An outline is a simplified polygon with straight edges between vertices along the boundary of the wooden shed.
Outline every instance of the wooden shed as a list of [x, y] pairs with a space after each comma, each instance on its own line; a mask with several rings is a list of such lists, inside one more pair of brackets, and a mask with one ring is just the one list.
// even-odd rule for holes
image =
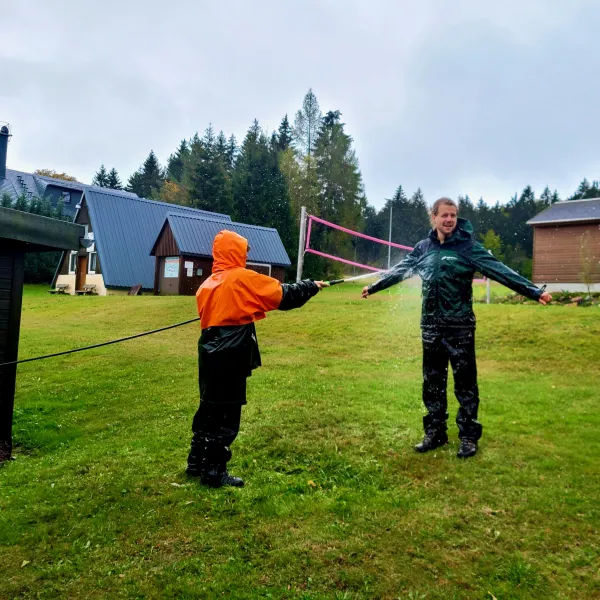
[[154, 293], [162, 295], [194, 295], [201, 284], [210, 276], [212, 269], [212, 244], [217, 233], [225, 229], [235, 232], [249, 240], [250, 249], [246, 267], [284, 282], [285, 270], [291, 263], [276, 229], [231, 222], [226, 223], [218, 220], [188, 215], [170, 213], [167, 216], [150, 254], [156, 257], [155, 270]]
[[600, 291], [600, 198], [557, 202], [528, 221], [534, 229], [533, 254], [533, 282], [537, 284], [546, 284], [549, 291], [559, 291], [584, 292], [589, 290], [585, 280], [589, 277], [591, 291]]

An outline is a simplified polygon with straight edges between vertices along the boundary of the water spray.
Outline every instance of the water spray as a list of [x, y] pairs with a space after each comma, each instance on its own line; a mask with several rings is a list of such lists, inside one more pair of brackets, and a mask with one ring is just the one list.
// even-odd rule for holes
[[375, 275], [380, 276], [388, 271], [382, 270], [376, 272], [364, 274], [362, 275], [350, 277], [349, 278], [332, 280], [328, 281], [329, 285], [331, 286], [347, 282], [350, 282], [358, 280], [375, 276]]

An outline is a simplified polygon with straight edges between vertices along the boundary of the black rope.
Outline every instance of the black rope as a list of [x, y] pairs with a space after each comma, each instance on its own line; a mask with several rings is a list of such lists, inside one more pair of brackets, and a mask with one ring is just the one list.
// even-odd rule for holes
[[105, 346], [133, 339], [156, 333], [198, 321], [199, 317], [182, 322], [146, 332], [97, 344], [85, 347], [65, 351], [47, 355], [4, 363], [0, 363], [0, 368], [7, 366], [20, 364], [50, 358]]

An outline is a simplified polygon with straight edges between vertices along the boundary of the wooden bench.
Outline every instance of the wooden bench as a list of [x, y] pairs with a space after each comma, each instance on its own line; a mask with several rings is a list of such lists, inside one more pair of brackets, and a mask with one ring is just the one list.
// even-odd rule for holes
[[67, 293], [69, 286], [68, 284], [57, 284], [55, 289], [48, 290], [48, 293], [55, 294], [62, 294]]
[[96, 285], [94, 284], [84, 284], [82, 289], [80, 290], [75, 290], [75, 294], [79, 295], [94, 294], [95, 294]]

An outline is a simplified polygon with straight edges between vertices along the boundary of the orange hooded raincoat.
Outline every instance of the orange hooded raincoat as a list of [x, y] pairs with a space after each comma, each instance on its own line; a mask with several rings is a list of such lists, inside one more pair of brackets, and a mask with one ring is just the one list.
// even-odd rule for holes
[[283, 293], [281, 283], [275, 279], [245, 268], [248, 251], [248, 240], [232, 231], [224, 230], [216, 235], [213, 245], [213, 266], [211, 276], [201, 285], [196, 294], [197, 307], [202, 329], [218, 326], [246, 325], [265, 318], [265, 312], [277, 309], [281, 302]]

